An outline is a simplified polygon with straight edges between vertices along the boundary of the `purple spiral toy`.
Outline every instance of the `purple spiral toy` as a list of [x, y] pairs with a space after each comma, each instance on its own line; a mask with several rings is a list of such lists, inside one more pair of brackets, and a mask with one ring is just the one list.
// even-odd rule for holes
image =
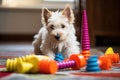
[[65, 61], [59, 62], [57, 63], [58, 67], [58, 69], [62, 69], [67, 68], [74, 67], [76, 63], [75, 62], [74, 60], [68, 60], [70, 61]]
[[82, 34], [81, 37], [82, 50], [90, 50], [90, 44], [89, 33], [88, 26], [87, 17], [86, 10], [83, 10], [82, 18], [82, 22], [81, 33]]

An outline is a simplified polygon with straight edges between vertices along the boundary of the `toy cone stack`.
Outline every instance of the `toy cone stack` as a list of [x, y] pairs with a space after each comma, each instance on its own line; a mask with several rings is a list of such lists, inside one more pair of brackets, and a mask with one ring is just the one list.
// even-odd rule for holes
[[92, 55], [94, 56], [90, 56], [88, 60], [87, 59], [86, 71], [91, 72], [97, 72], [101, 70], [98, 63], [98, 56], [96, 55]]
[[82, 22], [81, 33], [81, 43], [82, 45], [81, 49], [82, 47], [82, 52], [81, 52], [87, 59], [90, 55], [90, 42], [89, 35], [88, 26], [87, 17], [86, 10], [83, 10], [82, 18]]

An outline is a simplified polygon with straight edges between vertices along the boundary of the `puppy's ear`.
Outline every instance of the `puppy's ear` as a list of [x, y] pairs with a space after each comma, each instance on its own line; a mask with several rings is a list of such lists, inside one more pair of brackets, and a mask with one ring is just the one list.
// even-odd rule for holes
[[67, 4], [62, 12], [62, 15], [68, 18], [68, 19], [70, 23], [74, 23], [74, 16], [73, 11], [70, 6], [71, 5]]
[[48, 21], [48, 17], [49, 19], [50, 17], [52, 14], [53, 13], [46, 8], [42, 8], [42, 23], [46, 25], [47, 25]]

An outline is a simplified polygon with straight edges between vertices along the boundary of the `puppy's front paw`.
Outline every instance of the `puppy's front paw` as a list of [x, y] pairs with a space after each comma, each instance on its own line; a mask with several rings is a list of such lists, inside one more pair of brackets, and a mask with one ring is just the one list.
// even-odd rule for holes
[[38, 55], [42, 54], [43, 53], [39, 50], [41, 49], [34, 49], [35, 54]]

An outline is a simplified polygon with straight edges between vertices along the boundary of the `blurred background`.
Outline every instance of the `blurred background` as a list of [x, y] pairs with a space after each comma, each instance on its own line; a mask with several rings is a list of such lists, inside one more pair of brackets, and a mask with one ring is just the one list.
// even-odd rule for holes
[[42, 7], [46, 7], [49, 9], [54, 11], [60, 9], [60, 10], [64, 8], [65, 5], [69, 3], [74, 11], [75, 17], [76, 18], [75, 25], [74, 23], [77, 32], [77, 36], [79, 41], [80, 41], [81, 29], [81, 14], [83, 9], [86, 9], [87, 11], [89, 28], [91, 44], [91, 46], [120, 46], [120, 4], [120, 0], [78, 0], [0, 0], [0, 43], [5, 42], [5, 43], [8, 42], [32, 42], [33, 40], [33, 35], [35, 35], [38, 31], [42, 25], [41, 22], [41, 11]]

